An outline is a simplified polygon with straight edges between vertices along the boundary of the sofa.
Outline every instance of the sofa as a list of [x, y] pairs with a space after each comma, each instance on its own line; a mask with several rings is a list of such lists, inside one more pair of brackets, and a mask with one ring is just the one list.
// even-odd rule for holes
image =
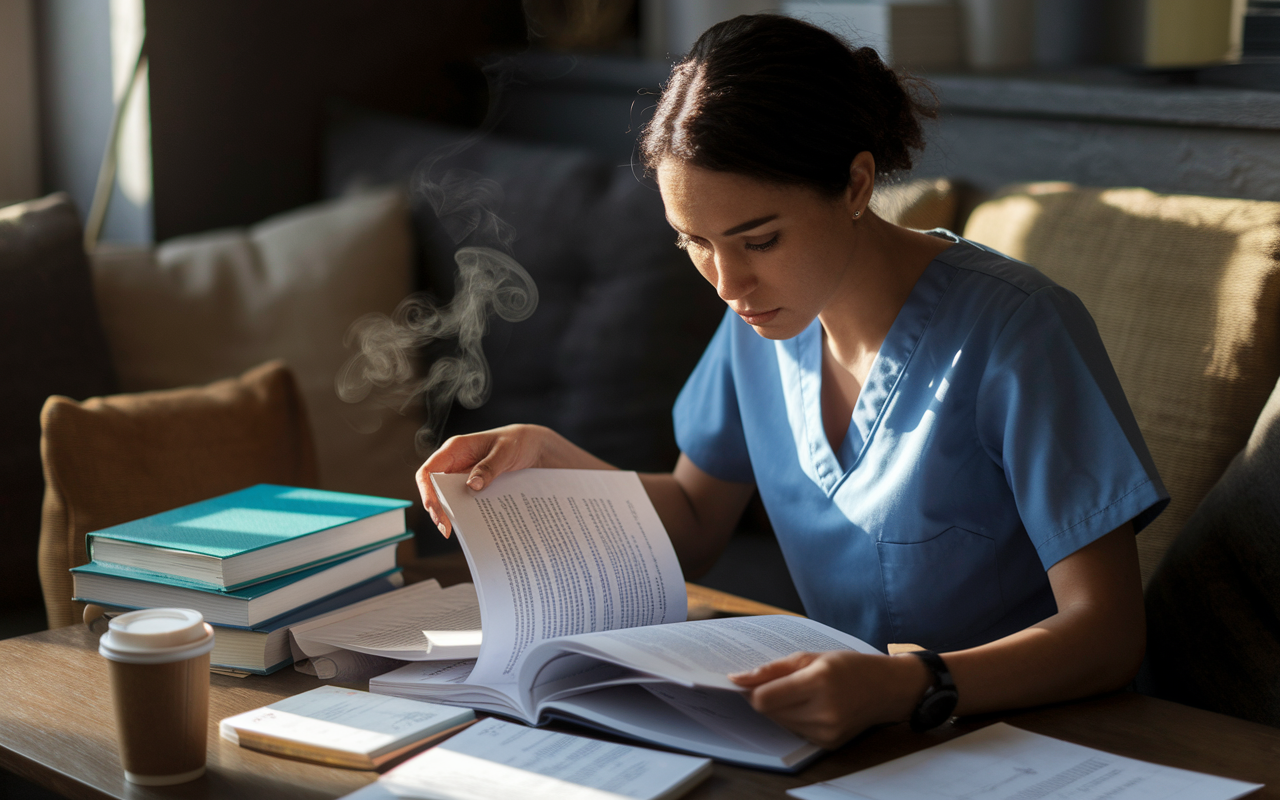
[[964, 225], [965, 235], [1032, 263], [1079, 295], [1094, 317], [1146, 441], [1173, 499], [1162, 515], [1137, 536], [1148, 618], [1148, 651], [1136, 686], [1144, 692], [1273, 725], [1280, 725], [1280, 471], [1280, 213], [1280, 203], [1158, 194], [1135, 188], [1097, 189], [1050, 183], [1016, 187], [977, 206]]
[[[622, 468], [668, 469], [677, 455], [669, 417], [672, 400], [718, 322], [723, 306], [674, 246], [655, 189], [623, 165], [578, 149], [489, 137], [378, 115], [347, 113], [330, 123], [323, 201], [245, 229], [210, 232], [142, 248], [102, 247], [88, 261], [63, 242], [61, 281], [32, 282], [44, 265], [16, 259], [8, 241], [41, 214], [56, 216], [64, 238], [77, 228], [65, 197], [0, 211], [0, 319], [8, 328], [5, 374], [31, 375], [52, 364], [66, 368], [58, 380], [25, 380], [8, 385], [1, 400], [14, 436], [2, 439], [11, 476], [38, 460], [37, 404], [49, 393], [81, 397], [207, 383], [279, 356], [291, 364], [311, 417], [322, 487], [413, 499], [412, 469], [424, 455], [413, 443], [517, 421], [545, 423]], [[1047, 184], [1015, 186], [975, 204], [970, 192], [941, 178], [885, 186], [874, 200], [877, 212], [915, 228], [946, 227], [1034, 264], [1082, 297], [1097, 323], [1174, 502], [1139, 538], [1152, 639], [1140, 689], [1280, 725], [1280, 503], [1274, 478], [1280, 409], [1280, 204]], [[537, 286], [537, 306], [527, 320], [490, 319], [482, 344], [492, 382], [481, 400], [426, 409], [405, 386], [355, 380], [342, 400], [334, 381], [361, 366], [351, 324], [380, 325], [453, 302], [459, 247], [486, 247], [515, 258]], [[786, 607], [797, 603], [758, 506], [747, 515], [723, 562], [702, 579], [712, 585]], [[456, 341], [413, 341], [400, 351], [418, 379], [458, 351]], [[36, 537], [32, 519], [13, 516], [6, 534], [15, 553]], [[439, 554], [449, 547], [418, 518], [419, 555]], [[16, 575], [34, 576], [34, 561], [27, 555], [6, 565]], [[421, 303], [396, 315], [398, 302], [413, 291]], [[6, 490], [39, 491], [28, 481], [5, 480]], [[36, 347], [17, 347], [30, 329], [44, 337]], [[5, 513], [32, 503], [15, 495]]]

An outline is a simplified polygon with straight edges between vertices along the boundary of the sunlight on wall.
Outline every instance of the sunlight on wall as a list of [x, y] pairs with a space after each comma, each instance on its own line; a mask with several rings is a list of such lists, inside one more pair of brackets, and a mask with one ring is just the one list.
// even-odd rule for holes
[[[136, 206], [143, 207], [150, 203], [152, 195], [152, 177], [148, 77], [145, 69], [125, 112], [118, 149], [117, 184], [125, 197]], [[139, 47], [145, 32], [145, 14], [142, 0], [110, 0], [110, 31], [113, 101], [118, 103], [133, 75]]]

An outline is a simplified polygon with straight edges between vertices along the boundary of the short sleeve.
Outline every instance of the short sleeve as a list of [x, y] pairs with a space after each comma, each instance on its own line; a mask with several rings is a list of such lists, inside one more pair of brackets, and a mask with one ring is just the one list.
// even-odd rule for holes
[[676, 400], [673, 415], [676, 438], [681, 451], [706, 473], [721, 480], [744, 483], [755, 482], [741, 418], [733, 374], [732, 329], [733, 315], [728, 312]]
[[1140, 531], [1165, 508], [1169, 499], [1090, 315], [1076, 296], [1061, 287], [1049, 286], [1033, 292], [1009, 319], [996, 340], [982, 378], [977, 399], [978, 437], [990, 457], [1002, 466], [1025, 527], [1045, 568], [1129, 521]]

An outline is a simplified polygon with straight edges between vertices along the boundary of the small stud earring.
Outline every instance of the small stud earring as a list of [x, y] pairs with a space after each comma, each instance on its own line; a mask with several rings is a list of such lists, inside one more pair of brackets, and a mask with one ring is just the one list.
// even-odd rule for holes
[[860, 211], [855, 211], [853, 214], [853, 218], [855, 219], [859, 218], [862, 212], [859, 210]]

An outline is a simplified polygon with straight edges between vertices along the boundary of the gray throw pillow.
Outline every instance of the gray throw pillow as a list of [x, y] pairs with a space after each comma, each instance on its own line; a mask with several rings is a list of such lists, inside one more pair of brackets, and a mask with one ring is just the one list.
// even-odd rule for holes
[[41, 596], [37, 573], [37, 550], [44, 483], [42, 474], [40, 412], [47, 397], [56, 393], [78, 399], [115, 392], [115, 377], [94, 298], [92, 280], [83, 246], [83, 232], [75, 207], [66, 194], [56, 195], [0, 209], [0, 510], [0, 547], [6, 555], [0, 561], [0, 602], [13, 605], [38, 602]]
[[465, 132], [372, 114], [341, 119], [330, 128], [326, 155], [327, 191], [333, 195], [353, 186], [413, 179], [413, 212], [422, 255], [422, 285], [443, 302], [451, 299], [456, 269], [452, 255], [459, 245], [492, 245], [481, 227], [464, 238], [441, 224], [421, 185], [420, 162], [435, 157], [430, 179], [452, 193], [446, 205], [458, 207], [479, 190], [487, 195], [490, 209], [515, 231], [510, 252], [538, 284], [538, 306], [530, 318], [512, 323], [493, 317], [483, 344], [493, 380], [490, 400], [476, 410], [453, 406], [444, 436], [518, 422], [546, 424], [598, 456], [625, 469], [671, 470], [678, 453], [670, 416], [675, 397], [720, 321], [725, 306], [676, 246], [656, 187], [639, 181], [628, 165], [617, 165], [587, 151], [485, 137], [460, 148]]
[[1280, 727], [1280, 387], [1278, 383], [1258, 420], [1246, 447], [1238, 454], [1167, 551], [1147, 589], [1148, 656], [1139, 688], [1156, 696]]

